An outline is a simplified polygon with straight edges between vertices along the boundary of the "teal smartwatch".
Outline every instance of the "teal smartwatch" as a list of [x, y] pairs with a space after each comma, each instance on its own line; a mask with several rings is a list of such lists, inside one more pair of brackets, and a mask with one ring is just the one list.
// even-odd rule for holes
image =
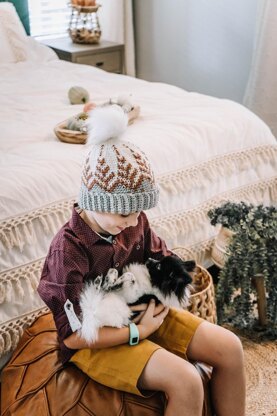
[[137, 325], [134, 323], [130, 323], [129, 326], [130, 333], [129, 336], [129, 344], [130, 346], [137, 345], [139, 342], [139, 331]]

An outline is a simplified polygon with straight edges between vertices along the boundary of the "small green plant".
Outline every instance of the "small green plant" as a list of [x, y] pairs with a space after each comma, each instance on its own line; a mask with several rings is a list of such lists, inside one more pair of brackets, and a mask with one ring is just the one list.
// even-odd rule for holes
[[220, 224], [223, 226], [232, 230], [239, 225], [241, 220], [244, 220], [251, 209], [254, 208], [254, 205], [248, 205], [243, 202], [237, 203], [227, 202], [221, 206], [208, 211], [208, 215], [211, 220], [212, 225]]
[[208, 215], [213, 225], [220, 224], [232, 230], [234, 234], [227, 249], [227, 258], [221, 272], [216, 292], [218, 319], [220, 323], [228, 321], [241, 328], [252, 328], [255, 322], [254, 315], [254, 306], [256, 299], [256, 291], [251, 280], [255, 276], [264, 278], [266, 293], [268, 326], [273, 333], [277, 333], [277, 209], [272, 206], [268, 207], [261, 205], [256, 206], [252, 204], [227, 202], [222, 206], [209, 211]]

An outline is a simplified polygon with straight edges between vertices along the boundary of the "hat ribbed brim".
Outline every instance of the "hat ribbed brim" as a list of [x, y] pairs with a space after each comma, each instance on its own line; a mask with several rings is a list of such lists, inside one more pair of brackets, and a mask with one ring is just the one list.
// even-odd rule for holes
[[156, 206], [159, 198], [159, 190], [156, 188], [145, 192], [131, 193], [123, 193], [93, 192], [93, 190], [89, 191], [83, 183], [82, 183], [79, 195], [79, 207], [85, 210], [102, 212], [124, 214], [124, 215], [136, 212], [147, 210]]

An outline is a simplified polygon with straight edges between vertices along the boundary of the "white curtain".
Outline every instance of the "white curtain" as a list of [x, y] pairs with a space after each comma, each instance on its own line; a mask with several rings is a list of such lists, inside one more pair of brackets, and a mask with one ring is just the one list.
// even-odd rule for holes
[[264, 120], [269, 126], [276, 138], [277, 136], [277, 0], [264, 0], [258, 3], [257, 28], [257, 34], [254, 48], [253, 59], [250, 75], [243, 103]]
[[102, 32], [101, 38], [107, 40], [122, 43], [125, 45], [125, 71], [127, 75], [135, 76], [135, 60], [134, 37], [133, 19], [132, 0], [98, 0], [101, 5], [98, 13]]

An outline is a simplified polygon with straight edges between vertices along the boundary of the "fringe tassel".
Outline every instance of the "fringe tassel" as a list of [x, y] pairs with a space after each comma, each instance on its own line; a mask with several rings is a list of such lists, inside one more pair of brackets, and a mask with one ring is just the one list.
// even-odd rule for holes
[[0, 355], [2, 350], [4, 353], [5, 347], [5, 340], [2, 334], [0, 334]]
[[167, 240], [176, 238], [181, 235], [187, 235], [192, 232], [201, 227], [211, 227], [211, 231], [213, 229], [207, 216], [207, 212], [211, 209], [216, 207], [227, 201], [236, 202], [243, 200], [250, 203], [261, 203], [261, 199], [263, 199], [267, 191], [272, 197], [277, 194], [277, 177], [273, 177], [273, 178], [251, 184], [237, 189], [232, 192], [227, 192], [208, 200], [200, 205], [182, 212], [170, 215], [170, 216], [151, 219], [150, 222], [153, 227], [161, 237]]
[[4, 353], [6, 353], [10, 351], [11, 351], [12, 347], [12, 336], [9, 331], [5, 332], [4, 335], [5, 342], [4, 349]]
[[24, 297], [24, 291], [22, 286], [20, 280], [15, 280], [14, 284], [15, 286], [15, 293], [16, 297], [20, 304], [21, 302], [21, 305]]
[[10, 301], [11, 303], [12, 299], [13, 289], [12, 284], [10, 280], [9, 280], [5, 282], [6, 286], [6, 290], [5, 301], [9, 303]]
[[[204, 183], [212, 181], [220, 175], [225, 176], [239, 169], [239, 170], [251, 168], [254, 164], [269, 163], [276, 160], [277, 156], [277, 147], [273, 145], [265, 145], [242, 151], [220, 156], [203, 163], [176, 172], [156, 177], [159, 185], [174, 194], [190, 189], [194, 186], [198, 186], [201, 181]], [[50, 232], [55, 233], [58, 229], [69, 217], [75, 198], [52, 204], [46, 207], [32, 211], [26, 215], [20, 216], [4, 221], [0, 224], [0, 238], [9, 250], [14, 246], [18, 247], [22, 251], [26, 242], [30, 244], [34, 243], [36, 239], [33, 223], [34, 219], [39, 219], [46, 233]], [[273, 194], [276, 195], [276, 189]]]
[[[18, 332], [20, 331], [16, 332], [18, 333], [14, 332], [12, 337], [11, 340], [11, 346], [10, 350], [14, 350], [18, 344], [19, 341], [21, 336], [23, 336]], [[22, 330], [21, 332], [23, 333], [24, 331]]]
[[40, 219], [40, 221], [42, 224], [44, 230], [47, 234], [49, 231], [49, 223], [47, 222], [47, 218], [46, 218], [43, 216], [42, 216], [38, 219]]
[[35, 291], [36, 291], [38, 284], [38, 280], [34, 273], [31, 273], [29, 277], [31, 286], [34, 292]]
[[31, 279], [29, 278], [25, 278], [25, 282], [26, 282], [27, 289], [30, 295], [31, 293], [31, 296], [34, 292], [35, 291], [31, 282]]
[[4, 302], [6, 297], [6, 289], [3, 281], [2, 283], [1, 281], [0, 286], [0, 304]]
[[50, 206], [35, 210], [25, 215], [20, 216], [5, 220], [0, 223], [0, 238], [4, 245], [9, 249], [13, 247], [18, 247], [22, 251], [25, 243], [34, 244], [36, 241], [36, 236], [33, 221], [38, 219], [41, 223], [45, 232], [49, 232], [56, 233], [58, 229], [62, 226], [64, 222], [70, 218], [70, 215], [75, 199], [71, 198], [71, 199], [57, 203], [51, 204]]
[[160, 186], [174, 194], [186, 191], [195, 186], [199, 188], [199, 182], [204, 184], [214, 180], [221, 176], [228, 176], [234, 172], [250, 169], [254, 165], [256, 166], [263, 163], [275, 162], [277, 158], [277, 147], [274, 145], [266, 145], [264, 146], [259, 146], [254, 148], [219, 156], [205, 162], [168, 174], [157, 176], [157, 181]]
[[40, 316], [50, 311], [46, 306], [37, 310], [31, 312], [20, 317], [18, 317], [0, 325], [0, 357], [9, 352], [14, 350], [23, 334], [24, 330], [28, 327]]
[[5, 246], [10, 250], [11, 248], [12, 250], [12, 245], [11, 240], [12, 239], [8, 238], [8, 233], [3, 231], [4, 230], [0, 230], [0, 237]]
[[42, 267], [44, 262], [44, 258], [43, 258], [36, 261], [23, 266], [0, 273], [0, 304], [4, 302], [9, 302], [14, 299], [19, 303], [23, 302], [25, 293], [22, 284], [23, 279], [26, 283], [27, 289], [30, 294], [32, 294], [36, 291], [40, 277]]
[[23, 224], [23, 233], [26, 238], [26, 240], [28, 243], [29, 244], [35, 244], [37, 242], [34, 231], [34, 228], [31, 222], [27, 222], [29, 223]]

